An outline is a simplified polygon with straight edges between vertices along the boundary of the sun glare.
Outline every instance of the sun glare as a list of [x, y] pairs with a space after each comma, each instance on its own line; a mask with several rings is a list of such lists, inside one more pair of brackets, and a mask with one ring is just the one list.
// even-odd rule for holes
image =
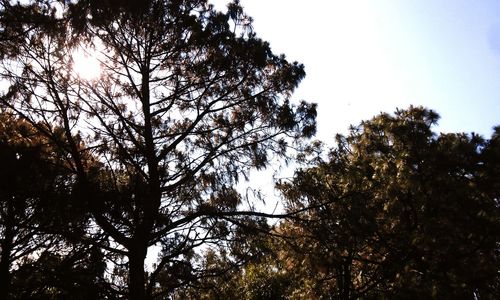
[[84, 80], [93, 80], [98, 79], [101, 73], [101, 65], [99, 61], [95, 52], [91, 50], [79, 48], [72, 53], [73, 63], [73, 70], [76, 75], [80, 78]]

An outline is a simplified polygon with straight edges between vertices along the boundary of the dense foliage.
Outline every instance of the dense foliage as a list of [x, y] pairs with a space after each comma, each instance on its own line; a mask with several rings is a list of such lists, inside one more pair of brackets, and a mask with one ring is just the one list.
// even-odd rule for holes
[[498, 136], [487, 142], [475, 134], [434, 134], [430, 128], [439, 118], [433, 111], [419, 108], [397, 111], [394, 116], [383, 114], [352, 129], [347, 137], [339, 136], [337, 147], [332, 150], [328, 160], [311, 169], [297, 171], [294, 181], [278, 185], [287, 199], [289, 211], [309, 206], [314, 208], [304, 213], [301, 221], [289, 223], [287, 230], [300, 236], [303, 244], [296, 252], [306, 259], [313, 285], [319, 294], [342, 298], [372, 297], [382, 295], [389, 298], [441, 298], [445, 297], [466, 298], [498, 298], [497, 286], [499, 266], [498, 245], [500, 235], [498, 173], [500, 168]]
[[39, 298], [72, 294], [88, 295], [93, 292], [96, 298], [99, 293], [99, 282], [102, 280], [104, 269], [101, 253], [92, 244], [82, 242], [83, 231], [89, 224], [85, 209], [72, 200], [72, 187], [74, 179], [50, 144], [28, 123], [4, 112], [0, 116], [0, 160], [2, 164], [0, 172], [0, 298], [8, 300], [9, 294], [16, 299]]
[[[16, 115], [30, 125], [54, 150], [71, 176], [71, 201], [91, 217], [79, 239], [99, 248], [110, 271], [108, 283], [116, 294], [133, 299], [160, 298], [202, 275], [193, 260], [196, 248], [204, 244], [224, 246], [239, 238], [237, 227], [266, 226], [261, 220], [264, 215], [241, 205], [243, 197], [234, 187], [252, 168], [263, 169], [276, 157], [288, 157], [290, 146], [297, 147], [302, 138], [310, 137], [315, 131], [315, 105], [304, 102], [292, 104], [289, 97], [305, 75], [302, 64], [288, 62], [283, 55], [275, 55], [268, 44], [256, 37], [251, 28], [251, 19], [245, 15], [237, 1], [229, 4], [225, 13], [216, 11], [206, 0], [83, 1], [29, 1], [23, 4], [4, 1], [0, 17], [0, 42], [2, 46], [2, 79], [11, 85], [1, 98], [4, 111]], [[100, 61], [101, 73], [97, 80], [84, 80], [73, 69], [73, 52], [93, 51]], [[161, 249], [157, 264], [146, 274], [144, 263], [148, 250], [153, 247]]]
[[[337, 146], [330, 151], [328, 159], [319, 161], [315, 166], [298, 170], [292, 180], [279, 182], [290, 217], [275, 228], [273, 235], [254, 245], [254, 261], [242, 268], [229, 273], [221, 280], [206, 280], [206, 298], [217, 299], [218, 295], [236, 295], [242, 299], [379, 299], [495, 299], [499, 297], [500, 243], [500, 217], [499, 196], [500, 144], [498, 127], [491, 140], [485, 140], [475, 134], [436, 134], [431, 129], [439, 117], [432, 111], [420, 108], [411, 108], [407, 110], [398, 110], [395, 115], [382, 114], [351, 129], [348, 136], [337, 136]], [[215, 264], [222, 265], [222, 255]], [[206, 261], [215, 261], [209, 255]]]

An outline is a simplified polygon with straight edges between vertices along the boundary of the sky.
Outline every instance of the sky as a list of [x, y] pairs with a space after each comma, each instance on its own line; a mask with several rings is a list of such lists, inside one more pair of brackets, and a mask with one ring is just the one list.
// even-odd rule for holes
[[[346, 133], [348, 126], [370, 118], [381, 112], [392, 112], [397, 108], [406, 108], [410, 105], [421, 105], [434, 110], [442, 115], [437, 132], [475, 132], [489, 138], [495, 125], [500, 125], [500, 1], [464, 0], [407, 0], [403, 1], [379, 0], [354, 1], [318, 0], [240, 0], [245, 12], [254, 19], [253, 27], [259, 37], [269, 42], [275, 53], [284, 53], [289, 60], [304, 63], [307, 75], [293, 97], [318, 103], [318, 138], [330, 144], [336, 133]], [[217, 9], [224, 10], [228, 0], [212, 0]]]

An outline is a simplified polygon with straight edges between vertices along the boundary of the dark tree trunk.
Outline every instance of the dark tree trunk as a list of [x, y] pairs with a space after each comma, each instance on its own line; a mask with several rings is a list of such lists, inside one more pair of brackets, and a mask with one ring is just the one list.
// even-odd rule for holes
[[[12, 224], [12, 220], [7, 220], [4, 233], [4, 238], [0, 240], [1, 253], [0, 258], [0, 299], [10, 299], [10, 287], [11, 283], [10, 264], [10, 258], [13, 247], [14, 237], [14, 233]], [[12, 208], [9, 204], [8, 212], [9, 217], [12, 213]]]
[[343, 259], [343, 261], [339, 267], [338, 265], [337, 273], [337, 277], [338, 295], [339, 299], [346, 300], [351, 299], [351, 288], [352, 284], [351, 279], [351, 269], [352, 259], [349, 257]]
[[132, 247], [129, 251], [129, 294], [131, 300], [142, 300], [147, 299], [145, 285], [146, 287], [145, 280], [144, 262], [146, 255], [147, 251], [147, 247], [137, 244]]
[[350, 268], [351, 266], [351, 262], [346, 262], [343, 266], [343, 277], [342, 295], [342, 299], [348, 300], [351, 299], [351, 272]]
[[11, 280], [10, 271], [9, 255], [10, 249], [4, 247], [6, 243], [5, 244], [3, 240], [2, 243], [2, 254], [0, 260], [0, 299], [9, 299], [10, 289]]

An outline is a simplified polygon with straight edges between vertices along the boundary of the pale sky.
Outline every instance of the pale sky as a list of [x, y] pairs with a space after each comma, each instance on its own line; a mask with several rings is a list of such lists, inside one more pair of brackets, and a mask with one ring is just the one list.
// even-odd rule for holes
[[[307, 1], [291, 0], [240, 0], [246, 12], [254, 19], [254, 28], [258, 36], [269, 42], [274, 52], [286, 54], [289, 60], [297, 60], [305, 65], [307, 75], [293, 98], [319, 103], [318, 138], [331, 143], [336, 133], [345, 132], [350, 124], [358, 124], [361, 120], [370, 118], [382, 111], [393, 112], [396, 107], [405, 108], [411, 104], [422, 105], [435, 110], [441, 115], [439, 130], [444, 132], [475, 131], [490, 138], [493, 126], [500, 125], [500, 1], [462, 0], [373, 0], [359, 1], [311, 0]], [[217, 8], [224, 10], [228, 0], [213, 0]]]

